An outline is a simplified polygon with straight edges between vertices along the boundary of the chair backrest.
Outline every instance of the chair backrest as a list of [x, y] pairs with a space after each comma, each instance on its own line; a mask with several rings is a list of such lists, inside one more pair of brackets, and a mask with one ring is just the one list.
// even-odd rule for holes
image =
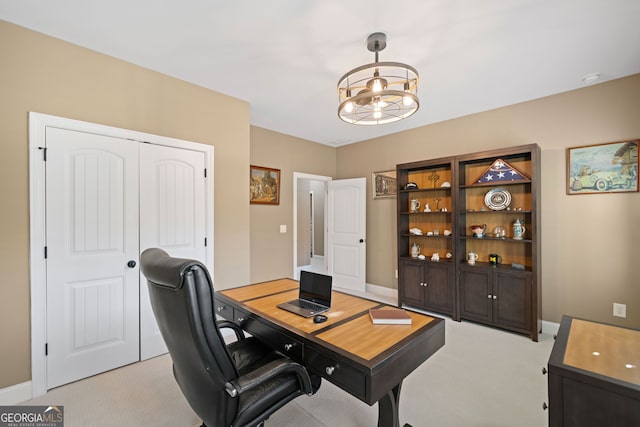
[[223, 339], [216, 325], [213, 288], [209, 274], [205, 266], [197, 261], [170, 257], [164, 250], [152, 248], [144, 251], [141, 255], [141, 270], [147, 279], [152, 308], [160, 330], [173, 361], [174, 376], [189, 404], [199, 417], [208, 420], [217, 420], [214, 425], [230, 425], [238, 409], [237, 399], [232, 399], [225, 390], [225, 383], [238, 377], [238, 373], [228, 353]]

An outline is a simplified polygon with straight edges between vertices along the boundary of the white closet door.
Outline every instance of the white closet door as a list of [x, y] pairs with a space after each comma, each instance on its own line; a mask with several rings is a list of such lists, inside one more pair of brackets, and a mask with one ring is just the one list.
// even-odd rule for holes
[[47, 160], [46, 165], [46, 186], [47, 308], [47, 387], [51, 388], [137, 361], [139, 357], [139, 337], [138, 198], [138, 143], [122, 139], [48, 127], [46, 131]]
[[[194, 259], [206, 263], [205, 240], [206, 235], [205, 206], [205, 154], [201, 152], [149, 144], [140, 144], [140, 248], [141, 252], [150, 247], [160, 247], [175, 257]], [[156, 323], [150, 303], [146, 279], [141, 274], [140, 283], [140, 358], [144, 360], [168, 352]]]

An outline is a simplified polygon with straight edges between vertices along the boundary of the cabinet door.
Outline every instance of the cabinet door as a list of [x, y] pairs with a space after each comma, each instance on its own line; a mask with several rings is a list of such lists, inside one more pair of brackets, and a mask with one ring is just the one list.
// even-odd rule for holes
[[471, 267], [461, 266], [459, 287], [460, 291], [460, 316], [467, 319], [480, 321], [489, 324], [492, 320], [492, 312], [493, 298], [491, 272], [486, 269], [478, 269]]
[[423, 277], [423, 262], [413, 262], [403, 261], [399, 264], [400, 272], [399, 271], [400, 281], [399, 285], [402, 289], [402, 297], [400, 303], [404, 303], [416, 306], [420, 308], [424, 308], [424, 301], [425, 289]]
[[520, 272], [496, 271], [495, 284], [495, 294], [497, 298], [494, 305], [495, 313], [494, 318], [496, 323], [501, 326], [517, 329], [524, 331], [530, 331], [532, 327], [532, 297], [531, 293], [532, 283], [532, 275], [528, 272]]
[[426, 308], [450, 314], [453, 312], [453, 289], [451, 277], [453, 266], [450, 264], [441, 264], [433, 263], [425, 266], [426, 300]]

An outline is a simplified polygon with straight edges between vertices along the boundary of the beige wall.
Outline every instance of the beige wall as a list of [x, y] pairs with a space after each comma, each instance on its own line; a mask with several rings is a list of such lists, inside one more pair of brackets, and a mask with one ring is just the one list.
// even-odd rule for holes
[[214, 279], [217, 287], [221, 288], [248, 283], [250, 262], [246, 253], [249, 246], [249, 206], [247, 193], [249, 154], [249, 105], [244, 102], [7, 23], [0, 20], [0, 149], [0, 192], [3, 202], [0, 211], [0, 379], [0, 389], [30, 380], [29, 204], [28, 133], [28, 112], [32, 111], [204, 143], [215, 147], [215, 240]]
[[[4, 202], [0, 214], [0, 388], [30, 380], [29, 217], [27, 112], [33, 111], [215, 145], [215, 252], [214, 279], [218, 289], [281, 277], [290, 277], [293, 269], [292, 220], [293, 171], [342, 178], [366, 176], [370, 187], [371, 172], [393, 169], [396, 163], [537, 142], [542, 148], [543, 176], [542, 189], [543, 319], [557, 322], [563, 313], [640, 328], [640, 288], [633, 264], [640, 232], [636, 225], [640, 208], [640, 193], [567, 196], [564, 190], [566, 147], [629, 139], [640, 137], [640, 75], [480, 114], [340, 148], [332, 148], [249, 125], [249, 105], [244, 102], [0, 21], [0, 148], [0, 194]], [[368, 199], [368, 233], [367, 282], [396, 289], [395, 199]], [[280, 206], [248, 205], [248, 164], [281, 168]], [[611, 305], [613, 301], [627, 304], [627, 320], [611, 317]], [[287, 225], [287, 234], [278, 233], [280, 224]]]
[[[532, 143], [540, 145], [542, 152], [542, 231], [542, 308], [544, 321], [558, 322], [563, 314], [640, 328], [640, 275], [635, 267], [640, 239], [640, 193], [577, 195], [568, 196], [565, 192], [566, 148], [570, 147], [640, 138], [640, 74], [629, 77], [549, 97], [469, 116], [338, 148], [337, 159], [337, 178], [367, 176], [370, 193], [372, 171], [395, 169], [395, 164], [407, 162]], [[396, 270], [395, 200], [369, 198], [367, 208], [367, 283], [397, 288]], [[612, 317], [612, 302], [627, 303], [627, 319]]]
[[[252, 126], [250, 158], [253, 165], [281, 169], [280, 205], [250, 205], [251, 231], [251, 282], [257, 282], [293, 276], [293, 172], [335, 177], [336, 149], [258, 127]], [[287, 233], [283, 234], [279, 232], [280, 225], [287, 225]]]

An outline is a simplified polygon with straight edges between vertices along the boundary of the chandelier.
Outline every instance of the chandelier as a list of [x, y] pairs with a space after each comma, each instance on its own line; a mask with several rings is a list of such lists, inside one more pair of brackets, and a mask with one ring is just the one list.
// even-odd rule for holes
[[419, 109], [419, 100], [417, 96], [418, 74], [416, 69], [408, 65], [395, 62], [378, 62], [378, 53], [386, 48], [386, 34], [377, 32], [370, 35], [367, 39], [367, 49], [375, 53], [375, 62], [358, 67], [348, 72], [341, 77], [337, 86], [339, 98], [338, 117], [348, 123], [362, 125], [375, 125], [389, 123], [401, 120], [410, 116]]

